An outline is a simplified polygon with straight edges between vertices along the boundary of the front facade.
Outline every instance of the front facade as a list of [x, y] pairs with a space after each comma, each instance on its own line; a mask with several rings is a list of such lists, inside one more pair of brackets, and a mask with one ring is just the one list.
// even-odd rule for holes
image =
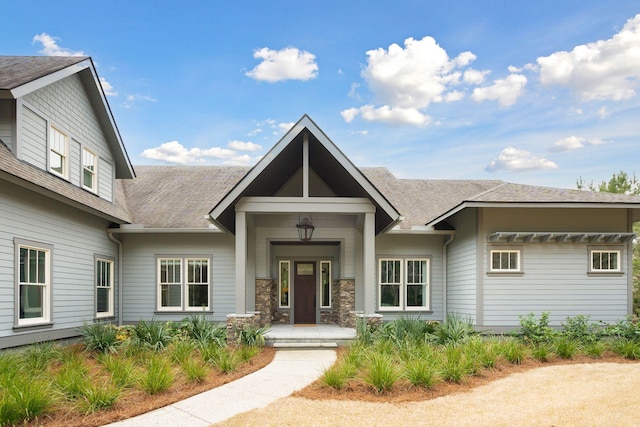
[[631, 313], [632, 223], [640, 218], [640, 197], [525, 186], [497, 181], [399, 180], [384, 168], [357, 168], [308, 116], [304, 116], [253, 168], [190, 166], [131, 166], [90, 59], [0, 57], [0, 198], [3, 221], [0, 236], [0, 348], [76, 335], [83, 322], [108, 321], [126, 325], [144, 319], [180, 320], [188, 315], [204, 313], [213, 320], [267, 324], [333, 324], [352, 327], [358, 317], [382, 321], [408, 315], [441, 322], [451, 312], [469, 317], [477, 327], [499, 331], [517, 328], [519, 315], [549, 311], [554, 325], [577, 314], [590, 314], [594, 320], [614, 322]]

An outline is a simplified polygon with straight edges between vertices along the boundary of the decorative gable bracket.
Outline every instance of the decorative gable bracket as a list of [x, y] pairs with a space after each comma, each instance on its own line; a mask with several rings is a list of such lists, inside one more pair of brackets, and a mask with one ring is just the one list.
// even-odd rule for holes
[[488, 237], [488, 241], [492, 243], [504, 242], [509, 243], [515, 242], [522, 243], [544, 243], [548, 242], [563, 243], [626, 243], [631, 241], [636, 238], [636, 233], [616, 233], [594, 232], [585, 233], [577, 232], [493, 232]]

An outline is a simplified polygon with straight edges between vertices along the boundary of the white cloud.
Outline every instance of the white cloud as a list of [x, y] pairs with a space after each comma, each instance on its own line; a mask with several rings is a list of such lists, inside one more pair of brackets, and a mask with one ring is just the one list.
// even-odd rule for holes
[[477, 57], [470, 52], [463, 52], [458, 57], [451, 59], [445, 50], [439, 46], [432, 37], [427, 36], [420, 40], [409, 38], [404, 41], [405, 49], [396, 44], [391, 44], [387, 50], [380, 48], [366, 52], [369, 61], [363, 72], [363, 76], [368, 83], [370, 88], [380, 101], [395, 108], [425, 108], [432, 102], [440, 102], [444, 100], [443, 96], [449, 86], [459, 84], [461, 75], [456, 69], [468, 65]]
[[523, 70], [523, 68], [521, 68], [511, 65], [509, 65], [508, 68], [509, 73], [521, 73]]
[[262, 59], [261, 63], [257, 65], [254, 69], [246, 73], [247, 76], [260, 81], [275, 82], [286, 80], [301, 80], [305, 81], [317, 77], [318, 66], [315, 62], [315, 55], [305, 51], [301, 51], [293, 47], [288, 47], [278, 51], [267, 48], [263, 48], [255, 51], [253, 56], [257, 59]]
[[519, 96], [523, 94], [527, 82], [527, 78], [523, 75], [519, 74], [511, 74], [504, 79], [494, 80], [493, 85], [479, 88], [475, 88], [471, 96], [476, 101], [481, 102], [487, 100], [496, 100], [504, 107], [510, 106], [514, 104]]
[[223, 159], [232, 158], [237, 154], [234, 150], [216, 147], [205, 149], [195, 148], [187, 149], [177, 141], [171, 141], [162, 144], [158, 147], [143, 150], [141, 156], [148, 159], [159, 160], [168, 163], [183, 164], [204, 163], [207, 158]]
[[585, 140], [582, 138], [574, 136], [570, 136], [556, 141], [549, 151], [556, 152], [570, 151], [573, 150], [583, 148]]
[[261, 157], [261, 156], [254, 158], [246, 154], [243, 155], [235, 156], [230, 159], [223, 162], [223, 165], [232, 166], [248, 166], [253, 164], [257, 162]]
[[487, 171], [492, 172], [501, 170], [520, 171], [528, 171], [554, 169], [558, 167], [555, 163], [524, 150], [519, 150], [512, 147], [506, 147], [497, 158], [492, 161], [486, 168]]
[[580, 137], [574, 136], [570, 136], [556, 141], [554, 144], [548, 151], [557, 152], [569, 151], [584, 148], [585, 144], [594, 145], [600, 145], [605, 144], [608, 142], [598, 138], [592, 138], [588, 139]]
[[356, 116], [360, 115], [364, 120], [371, 121], [378, 121], [394, 125], [427, 125], [431, 120], [429, 116], [424, 114], [415, 108], [409, 108], [393, 107], [386, 105], [377, 108], [372, 105], [366, 105], [359, 108], [351, 108], [341, 112], [343, 119], [348, 123], [352, 121]]
[[251, 152], [260, 150], [262, 147], [261, 145], [253, 143], [254, 142], [246, 142], [235, 140], [228, 143], [227, 147], [233, 150], [242, 151], [249, 151]]
[[295, 124], [295, 122], [288, 122], [284, 123], [280, 123], [276, 126], [279, 130], [279, 132], [284, 134], [285, 133], [289, 131]]
[[82, 51], [73, 51], [69, 49], [60, 47], [56, 42], [61, 39], [51, 36], [46, 33], [42, 33], [34, 36], [31, 43], [39, 42], [42, 46], [42, 48], [39, 52], [47, 56], [85, 56], [85, 53]]
[[599, 100], [621, 100], [633, 97], [640, 82], [640, 13], [627, 22], [619, 33], [615, 34], [611, 39], [598, 41], [574, 47], [571, 52], [563, 51], [556, 52], [548, 56], [538, 58], [536, 62], [539, 66], [541, 83], [545, 85], [557, 84], [570, 87], [579, 94], [584, 101]]
[[486, 75], [491, 72], [487, 70], [481, 71], [473, 69], [469, 69], [464, 72], [463, 77], [463, 81], [468, 84], [477, 85], [482, 84], [485, 80]]
[[603, 120], [611, 115], [606, 106], [602, 106], [596, 113], [601, 120]]
[[124, 107], [128, 109], [133, 107], [135, 103], [140, 102], [138, 101], [152, 102], [156, 102], [158, 101], [154, 98], [150, 96], [146, 95], [135, 94], [131, 94], [126, 96], [126, 99], [124, 103]]
[[115, 91], [113, 87], [104, 77], [100, 77], [99, 80], [106, 96], [116, 96], [118, 95], [117, 91]]
[[352, 134], [357, 135], [365, 136], [368, 135], [368, 130], [358, 130], [360, 131], [355, 131], [351, 132]]

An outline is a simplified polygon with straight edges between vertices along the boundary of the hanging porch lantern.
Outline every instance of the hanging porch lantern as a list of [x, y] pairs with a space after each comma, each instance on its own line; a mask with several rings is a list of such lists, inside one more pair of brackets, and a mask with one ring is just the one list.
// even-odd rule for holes
[[307, 217], [299, 217], [299, 221], [296, 225], [298, 233], [299, 239], [303, 242], [308, 242], [311, 240], [315, 227], [312, 222], [311, 216]]

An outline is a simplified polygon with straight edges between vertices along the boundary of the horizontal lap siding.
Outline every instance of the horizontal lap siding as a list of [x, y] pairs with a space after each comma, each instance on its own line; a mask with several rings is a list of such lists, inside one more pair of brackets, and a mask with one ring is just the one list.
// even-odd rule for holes
[[[376, 240], [376, 258], [384, 257], [413, 258], [423, 258], [427, 257], [431, 259], [430, 281], [431, 285], [430, 302], [432, 313], [421, 313], [417, 311], [392, 312], [380, 311], [385, 320], [392, 320], [401, 316], [410, 317], [419, 315], [420, 319], [441, 321], [443, 317], [442, 303], [443, 299], [443, 274], [442, 251], [443, 242], [446, 236], [427, 236], [393, 235], [388, 234], [378, 236]], [[376, 306], [378, 301], [378, 263], [376, 259], [376, 271], [374, 276], [376, 280]]]
[[150, 319], [154, 317], [165, 320], [180, 320], [194, 312], [171, 314], [156, 313], [156, 256], [205, 256], [213, 258], [212, 269], [212, 298], [213, 318], [217, 321], [225, 321], [226, 315], [235, 312], [235, 248], [234, 239], [232, 235], [208, 233], [204, 234], [129, 234], [120, 236], [124, 244], [123, 285], [123, 322], [128, 323], [136, 322], [141, 319]]
[[[53, 245], [52, 284], [52, 291], [53, 330], [80, 327], [84, 321], [92, 321], [95, 315], [94, 302], [94, 254], [117, 258], [117, 246], [109, 241], [105, 231], [109, 223], [70, 208], [62, 204], [41, 197], [4, 182], [0, 188], [0, 215], [3, 219], [0, 237], [0, 337], [14, 335], [13, 329], [15, 306], [14, 295], [15, 279], [14, 238], [23, 239], [45, 244]], [[29, 332], [17, 332], [24, 335]]]
[[447, 312], [466, 316], [475, 322], [477, 296], [476, 291], [477, 272], [476, 267], [477, 247], [475, 210], [470, 209], [464, 211], [457, 215], [452, 221], [456, 230], [455, 240], [447, 247]]
[[[517, 327], [520, 321], [519, 316], [534, 313], [550, 312], [551, 323], [558, 326], [570, 316], [590, 315], [592, 320], [599, 320], [611, 323], [626, 317], [628, 308], [628, 274], [588, 275], [590, 258], [589, 249], [595, 245], [584, 243], [558, 243], [550, 241], [545, 243], [516, 243], [522, 250], [523, 274], [518, 276], [502, 276], [495, 274], [487, 274], [489, 243], [484, 243], [482, 271], [483, 275], [484, 325], [489, 326], [504, 326]], [[485, 235], [498, 231], [554, 231], [577, 232], [625, 232], [627, 226], [626, 211], [619, 209], [592, 209], [587, 213], [577, 209], [513, 209], [500, 211], [493, 209], [485, 209]], [[622, 272], [627, 269], [627, 244], [616, 244], [614, 248], [622, 250], [621, 257]], [[611, 248], [610, 244], [602, 247]]]

